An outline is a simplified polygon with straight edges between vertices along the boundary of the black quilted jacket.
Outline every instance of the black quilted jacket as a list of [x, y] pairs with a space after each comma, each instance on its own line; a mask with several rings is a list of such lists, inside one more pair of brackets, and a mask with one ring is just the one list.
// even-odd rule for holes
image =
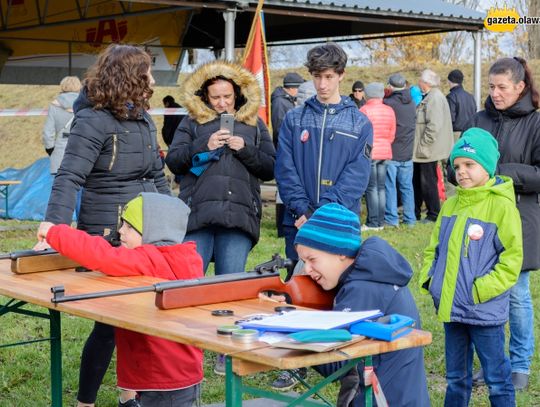
[[158, 153], [156, 134], [156, 128], [150, 116], [145, 112], [131, 119], [119, 120], [107, 110], [95, 110], [87, 98], [84, 88], [74, 104], [75, 115], [64, 157], [54, 181], [45, 219], [56, 224], [69, 224], [76, 204], [77, 191], [83, 187], [81, 207], [77, 227], [92, 234], [102, 235], [107, 228], [113, 232], [117, 229], [120, 211], [124, 204], [142, 192], [157, 192], [171, 194], [163, 172], [163, 165]]

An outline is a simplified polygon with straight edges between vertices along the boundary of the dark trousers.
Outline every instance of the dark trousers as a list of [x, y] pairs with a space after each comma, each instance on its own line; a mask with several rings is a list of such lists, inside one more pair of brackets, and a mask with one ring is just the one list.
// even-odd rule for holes
[[142, 391], [138, 392], [140, 397], [140, 403], [141, 407], [189, 407], [193, 406], [199, 397], [200, 391], [200, 384], [183, 389], [168, 391]]
[[276, 215], [276, 220], [277, 236], [280, 237], [284, 237], [283, 225], [283, 221], [285, 213], [285, 205], [280, 203], [276, 203], [275, 207], [276, 207], [275, 213]]
[[295, 226], [283, 225], [283, 231], [285, 239], [285, 247], [286, 257], [294, 261], [298, 261], [298, 255], [295, 248], [294, 243], [295, 238], [298, 230]]
[[98, 391], [111, 360], [115, 348], [114, 327], [99, 322], [95, 322], [94, 327], [85, 344], [81, 358], [81, 363], [79, 377], [79, 388], [77, 400], [81, 402], [90, 404], [95, 403]]
[[415, 211], [416, 219], [420, 221], [422, 203], [425, 203], [427, 210], [427, 214], [426, 219], [432, 221], [436, 221], [438, 215], [440, 210], [440, 204], [438, 192], [438, 184], [437, 169], [438, 161], [423, 163], [414, 163], [413, 172], [413, 185], [415, 201]]

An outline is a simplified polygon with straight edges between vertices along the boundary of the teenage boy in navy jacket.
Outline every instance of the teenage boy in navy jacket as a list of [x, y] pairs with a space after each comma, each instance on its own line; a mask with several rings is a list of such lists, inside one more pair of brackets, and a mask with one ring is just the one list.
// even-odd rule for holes
[[339, 84], [344, 78], [347, 55], [337, 44], [329, 43], [313, 48], [308, 52], [306, 66], [311, 74], [317, 94], [306, 100], [305, 104], [288, 111], [280, 128], [275, 171], [275, 177], [280, 195], [286, 208], [283, 222], [287, 257], [294, 260], [298, 258], [293, 243], [297, 231], [318, 207], [331, 202], [339, 203], [356, 213], [360, 212], [360, 200], [367, 186], [370, 174], [370, 155], [373, 142], [373, 132], [372, 125], [364, 114], [360, 113], [355, 103], [348, 97], [339, 95]]

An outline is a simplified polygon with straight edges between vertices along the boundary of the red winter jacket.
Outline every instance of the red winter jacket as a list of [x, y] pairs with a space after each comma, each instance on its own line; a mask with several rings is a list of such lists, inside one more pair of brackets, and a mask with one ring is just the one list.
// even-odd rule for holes
[[360, 108], [360, 111], [366, 115], [372, 124], [373, 128], [373, 148], [371, 154], [371, 158], [374, 160], [383, 160], [392, 159], [392, 151], [391, 146], [394, 140], [396, 131], [396, 119], [395, 114], [392, 108], [384, 104], [382, 99], [368, 99], [365, 105]]
[[[110, 276], [128, 276], [145, 275], [172, 280], [199, 278], [203, 276], [201, 257], [197, 254], [195, 242], [190, 242], [169, 246], [142, 245], [134, 249], [122, 247], [113, 247], [102, 237], [89, 235], [82, 231], [73, 229], [66, 225], [57, 225], [50, 228], [46, 240], [57, 251], [90, 269], [98, 270]], [[145, 390], [165, 391], [185, 388], [199, 383], [203, 380], [202, 351], [198, 348], [120, 328], [115, 328], [115, 336], [117, 348], [117, 370], [118, 386], [124, 389], [139, 391]]]

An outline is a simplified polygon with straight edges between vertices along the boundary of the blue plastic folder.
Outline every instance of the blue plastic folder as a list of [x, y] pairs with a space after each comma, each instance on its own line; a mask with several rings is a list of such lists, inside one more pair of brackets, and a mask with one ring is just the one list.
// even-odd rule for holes
[[299, 310], [271, 316], [256, 320], [242, 322], [241, 325], [244, 329], [256, 329], [260, 331], [287, 332], [297, 332], [309, 330], [323, 330], [343, 328], [348, 328], [353, 324], [368, 319], [377, 318], [383, 314], [378, 310], [373, 310], [357, 312], [323, 311], [307, 311]]
[[391, 341], [404, 335], [411, 331], [415, 323], [413, 319], [409, 317], [397, 314], [391, 314], [378, 319], [378, 320], [371, 322], [365, 321], [353, 324], [350, 328], [350, 332], [354, 334], [364, 335], [364, 336], [387, 341]]

